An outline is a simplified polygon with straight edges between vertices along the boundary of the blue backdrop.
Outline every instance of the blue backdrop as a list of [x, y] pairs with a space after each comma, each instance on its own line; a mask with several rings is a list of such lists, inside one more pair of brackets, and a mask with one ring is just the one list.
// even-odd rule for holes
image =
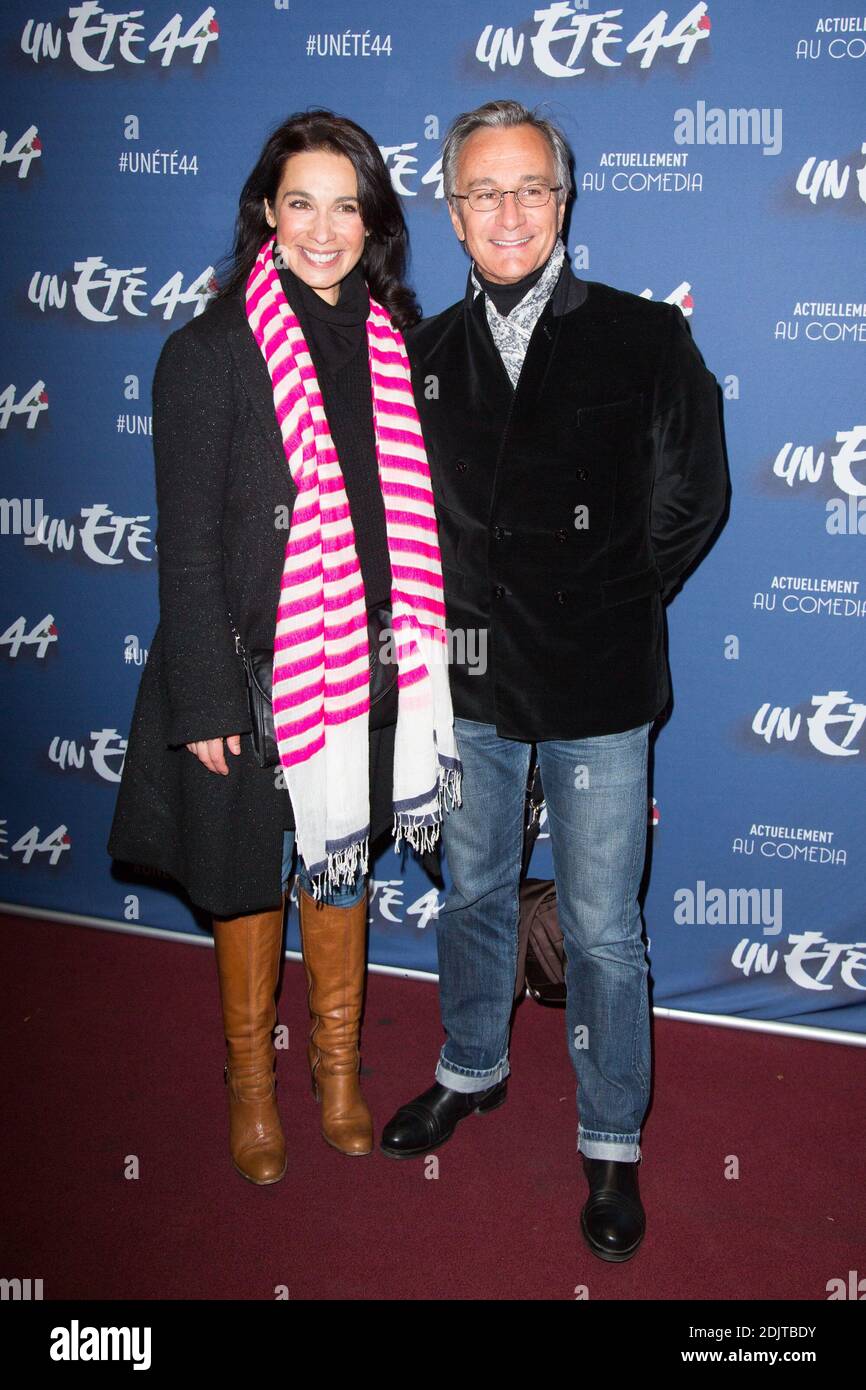
[[[375, 134], [404, 202], [413, 244], [412, 276], [426, 314], [462, 296], [468, 265], [449, 225], [440, 181], [440, 141], [453, 115], [494, 97], [515, 97], [557, 119], [576, 150], [578, 191], [567, 240], [576, 273], [679, 305], [724, 393], [733, 494], [731, 519], [708, 558], [668, 609], [675, 709], [653, 746], [651, 872], [645, 910], [657, 1006], [866, 1033], [864, 551], [866, 532], [864, 228], [866, 224], [866, 20], [833, 3], [720, 0], [715, 5], [626, 0], [619, 6], [491, 0], [390, 4], [380, 0], [223, 0], [217, 7], [144, 1], [138, 9], [7, 0], [0, 13], [0, 196], [4, 216], [0, 430], [3, 439], [0, 639], [7, 714], [0, 811], [0, 896], [8, 903], [140, 926], [202, 932], [191, 910], [155, 878], [121, 879], [104, 850], [137, 685], [158, 616], [150, 400], [152, 372], [164, 336], [205, 306], [214, 268], [229, 246], [239, 190], [270, 127], [293, 110], [320, 103], [351, 116]], [[380, 964], [435, 971], [436, 892], [417, 866], [388, 851], [374, 870], [370, 959]], [[542, 835], [532, 872], [550, 874], [549, 844]]]

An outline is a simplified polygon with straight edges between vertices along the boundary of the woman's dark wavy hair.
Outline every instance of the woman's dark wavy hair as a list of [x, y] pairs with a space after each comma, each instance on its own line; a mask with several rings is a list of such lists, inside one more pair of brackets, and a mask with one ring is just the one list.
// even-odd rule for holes
[[287, 158], [299, 153], [322, 150], [344, 155], [351, 161], [356, 173], [360, 211], [365, 228], [370, 231], [360, 265], [372, 297], [383, 305], [400, 331], [416, 323], [421, 316], [414, 293], [404, 280], [408, 249], [408, 234], [399, 199], [393, 187], [381, 153], [370, 135], [350, 119], [321, 108], [292, 114], [270, 134], [240, 196], [233, 249], [224, 262], [225, 281], [221, 284], [216, 299], [221, 299], [244, 287], [262, 244], [274, 234], [265, 217], [263, 201], [266, 197], [273, 208]]

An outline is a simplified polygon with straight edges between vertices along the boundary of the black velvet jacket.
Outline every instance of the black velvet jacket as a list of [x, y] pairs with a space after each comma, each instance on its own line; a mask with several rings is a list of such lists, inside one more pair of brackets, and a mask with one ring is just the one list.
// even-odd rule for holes
[[[484, 297], [469, 282], [464, 299], [407, 333], [415, 394], [430, 462], [442, 553], [448, 628], [452, 634], [451, 685], [455, 716], [495, 724], [500, 736], [527, 741], [580, 738], [620, 732], [658, 717], [670, 698], [663, 603], [706, 545], [725, 509], [728, 491], [717, 382], [705, 365], [681, 310], [573, 276], [567, 262], [532, 335], [516, 389], [512, 388], [487, 324]], [[475, 659], [484, 647], [462, 644], [471, 629], [487, 632], [487, 670]]]

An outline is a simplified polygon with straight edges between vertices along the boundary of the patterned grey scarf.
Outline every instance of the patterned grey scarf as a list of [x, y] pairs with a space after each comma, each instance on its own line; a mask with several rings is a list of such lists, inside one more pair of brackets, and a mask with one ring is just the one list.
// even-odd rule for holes
[[[532, 332], [557, 282], [566, 253], [562, 240], [558, 237], [543, 274], [506, 317], [499, 313], [489, 296], [485, 295], [486, 314], [491, 333], [513, 387], [516, 387]], [[471, 280], [477, 294], [483, 291], [476, 276], [473, 262]]]

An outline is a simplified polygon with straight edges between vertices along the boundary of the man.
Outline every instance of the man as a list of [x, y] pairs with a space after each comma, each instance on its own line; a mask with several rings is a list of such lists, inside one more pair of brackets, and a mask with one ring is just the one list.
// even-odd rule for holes
[[450, 1137], [461, 1118], [504, 1103], [509, 1072], [508, 1041], [515, 980], [524, 797], [532, 746], [536, 744], [546, 800], [560, 918], [565, 944], [569, 1051], [579, 1083], [578, 1141], [590, 1193], [580, 1223], [589, 1248], [601, 1258], [622, 1262], [637, 1252], [646, 1226], [637, 1181], [640, 1132], [651, 1087], [648, 974], [637, 895], [646, 851], [648, 734], [671, 693], [665, 652], [663, 601], [703, 549], [725, 508], [727, 486], [715, 379], [705, 366], [681, 310], [573, 276], [560, 235], [571, 189], [570, 154], [560, 131], [515, 102], [497, 100], [457, 118], [445, 139], [443, 174], [452, 226], [473, 260], [465, 299], [413, 329], [407, 340], [436, 499], [449, 629], [474, 653], [485, 650], [472, 630], [487, 631], [487, 665], [452, 662], [452, 693], [463, 772], [463, 809], [445, 821], [444, 840], [452, 884], [437, 925], [442, 1019], [446, 1034], [432, 1086], [397, 1112], [382, 1134], [382, 1149], [394, 1158], [424, 1155]]

